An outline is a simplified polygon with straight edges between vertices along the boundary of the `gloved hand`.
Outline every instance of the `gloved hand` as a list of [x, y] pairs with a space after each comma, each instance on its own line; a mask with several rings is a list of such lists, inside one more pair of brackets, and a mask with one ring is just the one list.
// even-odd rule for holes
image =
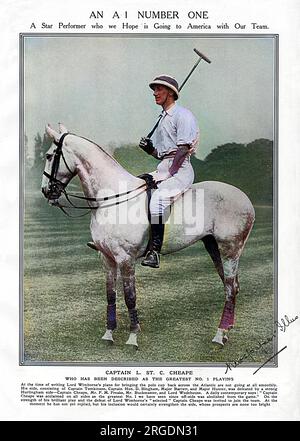
[[152, 140], [149, 138], [142, 137], [140, 141], [139, 146], [141, 148], [147, 153], [151, 155], [154, 151], [155, 149], [153, 145]]

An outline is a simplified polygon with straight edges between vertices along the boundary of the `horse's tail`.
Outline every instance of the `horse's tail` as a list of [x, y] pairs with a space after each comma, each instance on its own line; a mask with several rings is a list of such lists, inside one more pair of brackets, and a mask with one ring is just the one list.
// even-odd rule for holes
[[202, 238], [203, 242], [207, 251], [212, 259], [216, 269], [222, 281], [224, 282], [224, 272], [223, 265], [218, 245], [216, 240], [214, 236], [212, 235], [207, 235]]

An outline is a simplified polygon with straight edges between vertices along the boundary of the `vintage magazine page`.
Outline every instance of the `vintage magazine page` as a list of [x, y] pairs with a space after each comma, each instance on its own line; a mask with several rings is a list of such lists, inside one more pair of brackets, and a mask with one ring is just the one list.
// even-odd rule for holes
[[[1, 189], [1, 349], [0, 412], [2, 421], [98, 421], [100, 435], [115, 435], [113, 421], [172, 421], [160, 434], [178, 434], [177, 422], [220, 420], [299, 420], [300, 314], [298, 261], [300, 208], [299, 199], [299, 49], [297, 33], [300, 22], [299, 6], [297, 0], [240, 2], [235, 0], [187, 1], [70, 1], [1, 1]], [[146, 191], [146, 181], [139, 176], [151, 173], [157, 186]], [[186, 435], [197, 435], [198, 426], [183, 426]], [[161, 216], [158, 224], [152, 218]]]

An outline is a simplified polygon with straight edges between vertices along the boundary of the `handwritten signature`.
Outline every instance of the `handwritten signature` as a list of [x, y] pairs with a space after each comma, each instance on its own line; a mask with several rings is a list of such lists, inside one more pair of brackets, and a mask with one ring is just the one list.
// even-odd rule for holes
[[[225, 374], [227, 374], [229, 370], [238, 366], [260, 349], [264, 349], [264, 346], [273, 341], [277, 335], [278, 331], [285, 333], [288, 327], [298, 319], [298, 315], [291, 319], [286, 315], [278, 321], [275, 321], [274, 323], [276, 327], [273, 332], [269, 337], [262, 341], [257, 343], [253, 346], [245, 351], [239, 358], [231, 362], [226, 362], [226, 370]], [[261, 368], [276, 356], [285, 349], [288, 347], [285, 346], [265, 361], [253, 374], [253, 375], [257, 373]]]
[[275, 321], [275, 325], [279, 328], [281, 332], [285, 332], [288, 327], [294, 322], [298, 319], [298, 316], [294, 317], [293, 319], [289, 319], [287, 315], [285, 315], [283, 319], [282, 317], [280, 321], [281, 322]]

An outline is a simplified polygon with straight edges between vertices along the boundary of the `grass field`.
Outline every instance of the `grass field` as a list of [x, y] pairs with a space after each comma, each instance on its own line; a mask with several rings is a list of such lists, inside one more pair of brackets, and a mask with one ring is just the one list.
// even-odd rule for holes
[[[50, 362], [75, 362], [135, 364], [172, 363], [222, 363], [234, 361], [270, 336], [273, 330], [273, 315], [274, 305], [272, 207], [256, 207], [256, 222], [240, 262], [240, 279], [241, 289], [238, 297], [236, 311], [236, 325], [226, 346], [222, 349], [216, 348], [211, 342], [219, 322], [224, 300], [223, 287], [210, 259], [201, 242], [180, 252], [163, 257], [161, 269], [153, 270], [137, 265], [137, 304], [142, 331], [139, 337], [139, 351], [124, 346], [129, 334], [129, 320], [121, 289], [118, 298], [118, 327], [114, 334], [115, 346], [108, 347], [101, 340], [106, 320], [106, 301], [104, 272], [97, 254], [85, 245], [89, 238], [89, 216], [74, 220], [67, 218], [60, 211], [48, 206], [38, 195], [39, 203], [34, 196], [26, 198], [24, 228], [24, 361], [29, 363]], [[245, 360], [252, 363], [265, 361], [272, 353], [272, 344], [267, 344], [255, 351]]]

